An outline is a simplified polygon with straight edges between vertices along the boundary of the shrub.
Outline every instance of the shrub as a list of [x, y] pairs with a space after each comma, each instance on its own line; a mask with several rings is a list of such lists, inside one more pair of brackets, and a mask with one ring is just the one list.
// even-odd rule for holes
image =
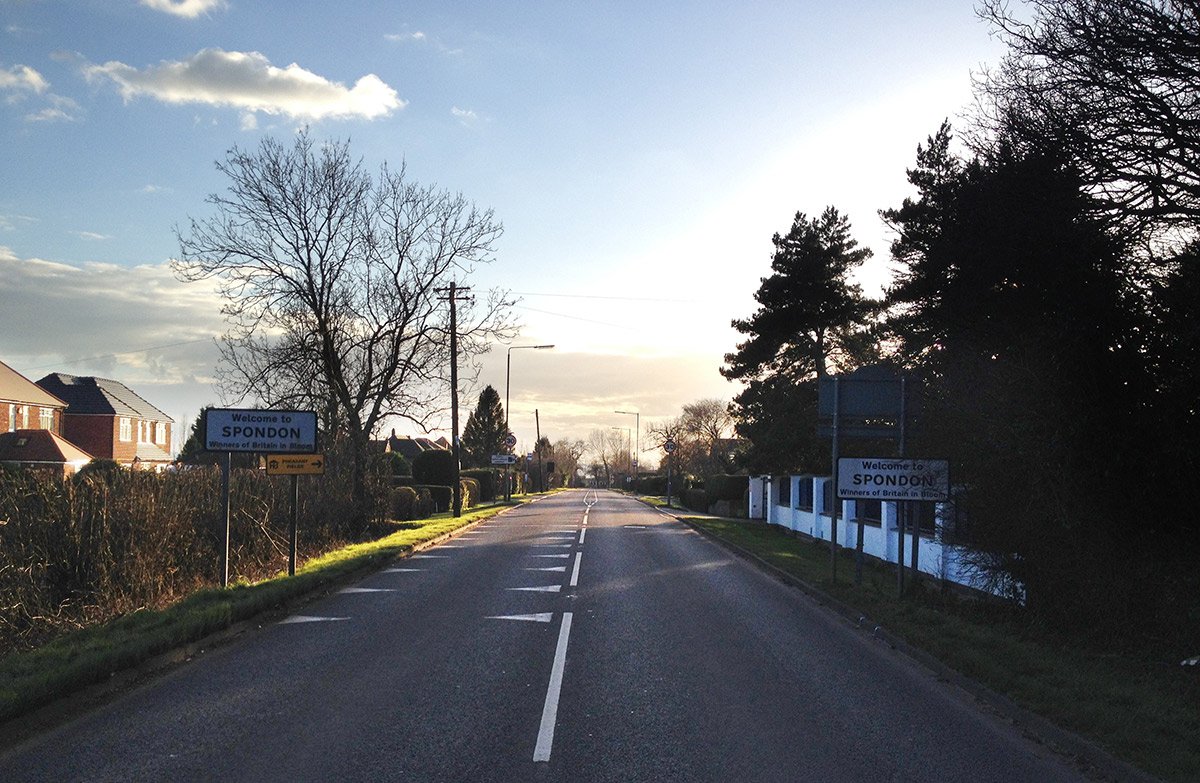
[[476, 479], [469, 477], [463, 477], [460, 481], [460, 489], [463, 509], [470, 508], [478, 504], [480, 500], [480, 484]]
[[446, 487], [452, 486], [455, 479], [455, 467], [453, 453], [446, 450], [437, 449], [422, 452], [415, 457], [412, 462], [412, 474], [416, 485], [434, 485]]
[[435, 505], [431, 493], [425, 488], [421, 488], [416, 490], [418, 497], [414, 509], [414, 520], [428, 519], [435, 511]]
[[434, 511], [438, 513], [450, 510], [452, 499], [452, 487], [447, 485], [421, 484], [417, 484], [412, 487], [419, 491], [424, 491], [428, 493], [432, 501], [434, 507]]
[[412, 477], [412, 465], [402, 454], [395, 452], [389, 452], [385, 457], [385, 462], [391, 475], [395, 476]]
[[709, 509], [709, 499], [706, 489], [685, 489], [681, 494], [681, 498], [684, 506], [692, 510], [703, 513], [707, 513]]
[[725, 501], [733, 502], [742, 500], [748, 488], [748, 475], [737, 475], [719, 474], [706, 477], [704, 486], [710, 502]]
[[493, 469], [472, 469], [461, 471], [461, 477], [477, 480], [479, 486], [479, 500], [483, 502], [495, 501], [499, 490], [502, 486], [502, 482], [497, 479], [497, 472]]
[[419, 496], [417, 491], [409, 486], [392, 487], [389, 493], [388, 505], [391, 519], [399, 521], [410, 521], [417, 518], [415, 514]]
[[665, 495], [667, 486], [667, 475], [645, 475], [639, 477], [635, 485], [636, 491], [642, 494], [651, 495]]

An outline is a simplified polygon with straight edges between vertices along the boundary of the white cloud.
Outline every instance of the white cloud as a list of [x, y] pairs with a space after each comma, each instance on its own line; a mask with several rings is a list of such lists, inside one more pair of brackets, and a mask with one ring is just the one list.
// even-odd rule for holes
[[141, 70], [117, 61], [85, 67], [84, 72], [89, 80], [112, 80], [127, 101], [145, 95], [171, 104], [198, 103], [239, 108], [247, 111], [286, 115], [300, 119], [344, 118], [353, 117], [372, 119], [388, 115], [406, 105], [393, 89], [372, 73], [362, 77], [350, 88], [317, 75], [294, 63], [284, 68], [274, 67], [263, 54], [256, 52], [230, 52], [218, 49], [204, 49], [185, 61], [167, 61]]
[[146, 184], [139, 191], [146, 194], [151, 194], [165, 192], [170, 192], [170, 189], [165, 187], [153, 184]]
[[71, 233], [82, 239], [93, 241], [99, 241], [112, 239], [112, 236], [89, 231], [72, 231]]
[[0, 68], [0, 90], [9, 90], [17, 93], [26, 92], [40, 94], [48, 90], [49, 84], [37, 70], [24, 65], [16, 65], [8, 69]]
[[257, 129], [258, 126], [257, 115], [252, 112], [245, 112], [240, 119], [240, 129], [244, 131], [251, 131]]
[[427, 40], [427, 36], [424, 32], [418, 31], [413, 33], [393, 34], [385, 34], [385, 40], [398, 43], [413, 42], [423, 42]]
[[212, 10], [227, 6], [226, 0], [140, 0], [141, 4], [151, 9], [186, 18], [195, 18]]
[[[21, 225], [36, 222], [36, 218], [24, 215], [16, 215], [0, 214], [0, 230], [9, 231], [14, 230], [19, 224]], [[0, 246], [0, 252], [7, 250], [5, 247]]]
[[75, 265], [35, 258], [22, 258], [9, 248], [0, 245], [0, 296], [13, 328], [0, 330], [0, 359], [34, 380], [54, 371], [116, 378], [127, 383], [176, 419], [194, 415], [201, 405], [218, 399], [211, 385], [218, 356], [213, 339], [225, 330], [220, 311], [221, 301], [208, 284], [183, 284], [174, 277], [167, 262], [129, 267], [94, 263]]
[[48, 107], [39, 111], [30, 113], [25, 116], [25, 120], [29, 122], [70, 122], [75, 120], [76, 118], [58, 108]]
[[479, 116], [474, 110], [464, 109], [455, 106], [451, 108], [451, 114], [456, 118], [464, 125], [469, 127], [475, 124], [479, 121]]

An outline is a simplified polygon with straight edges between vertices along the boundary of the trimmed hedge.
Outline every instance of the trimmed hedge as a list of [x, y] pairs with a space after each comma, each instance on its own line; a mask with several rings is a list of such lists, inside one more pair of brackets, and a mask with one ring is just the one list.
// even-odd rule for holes
[[392, 519], [398, 521], [409, 521], [429, 518], [434, 513], [434, 503], [428, 490], [423, 488], [419, 490], [409, 486], [400, 486], [390, 490], [388, 498], [389, 513]]
[[748, 476], [742, 475], [716, 474], [706, 477], [704, 486], [710, 503], [714, 503], [718, 501], [742, 501], [748, 489]]
[[703, 513], [707, 513], [709, 509], [709, 500], [707, 491], [704, 489], [693, 489], [684, 490], [680, 496], [684, 506], [692, 510]]
[[451, 487], [455, 479], [454, 453], [446, 450], [436, 449], [422, 452], [415, 457], [412, 462], [412, 475], [416, 486], [433, 485], [447, 487]]
[[479, 484], [479, 499], [484, 502], [494, 501], [497, 497], [497, 490], [502, 486], [502, 482], [498, 479], [496, 470], [490, 469], [470, 469], [459, 472], [462, 479], [473, 479]]
[[479, 504], [481, 492], [480, 484], [476, 479], [469, 477], [463, 477], [460, 481], [460, 489], [463, 509], [470, 508]]
[[437, 513], [449, 511], [452, 503], [452, 487], [447, 485], [418, 484], [412, 487], [419, 492], [423, 490], [427, 492], [430, 496], [434, 505], [434, 511]]

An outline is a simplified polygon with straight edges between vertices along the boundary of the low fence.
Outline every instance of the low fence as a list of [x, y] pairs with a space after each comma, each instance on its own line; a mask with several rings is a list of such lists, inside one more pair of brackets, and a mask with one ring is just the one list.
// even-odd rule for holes
[[913, 547], [917, 546], [919, 571], [931, 577], [971, 588], [982, 589], [964, 557], [965, 550], [944, 540], [943, 533], [948, 529], [950, 504], [887, 501], [835, 500], [833, 490], [832, 477], [803, 475], [799, 476], [752, 476], [750, 480], [749, 515], [817, 540], [829, 541], [832, 530], [831, 513], [836, 502], [841, 504], [837, 531], [838, 545], [854, 550], [856, 546], [859, 528], [863, 529], [864, 553], [885, 562], [895, 563], [900, 551], [899, 521], [902, 513], [905, 519], [904, 554], [905, 566], [911, 566]]

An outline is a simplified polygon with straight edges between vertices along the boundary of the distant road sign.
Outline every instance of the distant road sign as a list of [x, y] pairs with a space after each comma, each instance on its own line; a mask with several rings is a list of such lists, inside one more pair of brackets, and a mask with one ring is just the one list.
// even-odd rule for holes
[[676, 450], [677, 446], [676, 441], [669, 439], [663, 444], [664, 451], [669, 454]]
[[517, 460], [517, 456], [513, 454], [495, 454], [491, 456], [491, 464], [496, 465], [510, 465], [515, 464]]
[[323, 475], [325, 471], [325, 459], [323, 454], [274, 454], [266, 457], [266, 469], [267, 475]]
[[316, 413], [309, 411], [241, 409], [213, 409], [204, 411], [205, 449], [209, 451], [279, 453], [311, 453], [316, 451]]
[[898, 459], [854, 457], [838, 459], [837, 497], [843, 499], [902, 500], [945, 501], [949, 499], [949, 469], [947, 460]]
[[505, 440], [505, 445], [510, 449], [514, 447], [517, 443], [517, 438], [513, 433], [509, 433]]

